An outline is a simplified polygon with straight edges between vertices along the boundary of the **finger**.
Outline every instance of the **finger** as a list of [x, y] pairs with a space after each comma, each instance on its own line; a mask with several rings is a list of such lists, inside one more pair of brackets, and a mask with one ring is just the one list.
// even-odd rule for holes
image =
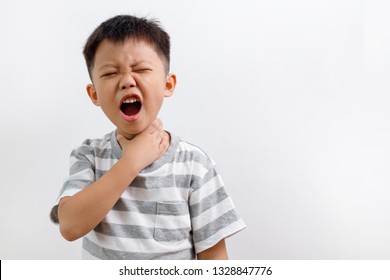
[[165, 131], [161, 128], [159, 128], [159, 130], [157, 132], [156, 136], [156, 140], [160, 142], [161, 141], [162, 141], [165, 135]]
[[159, 149], [161, 152], [162, 155], [167, 149], [169, 145], [169, 138], [168, 134], [167, 134], [163, 135], [163, 136], [159, 145]]
[[163, 135], [162, 133], [160, 143], [159, 145], [169, 144], [169, 137], [168, 133], [163, 132]]

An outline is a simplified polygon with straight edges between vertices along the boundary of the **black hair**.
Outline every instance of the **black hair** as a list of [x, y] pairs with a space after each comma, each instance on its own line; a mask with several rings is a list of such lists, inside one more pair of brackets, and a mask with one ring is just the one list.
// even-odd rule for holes
[[97, 49], [103, 40], [109, 40], [116, 43], [119, 42], [123, 42], [128, 39], [133, 39], [151, 44], [162, 59], [165, 64], [166, 72], [169, 73], [170, 55], [170, 38], [168, 34], [160, 25], [159, 21], [142, 17], [137, 17], [129, 15], [118, 15], [107, 20], [100, 24], [88, 38], [83, 51], [84, 58], [85, 58], [89, 74], [92, 81], [92, 70], [94, 66], [94, 61]]
[[53, 223], [57, 224], [59, 223], [58, 214], [58, 205], [54, 205], [56, 206], [52, 207], [50, 214], [50, 219]]

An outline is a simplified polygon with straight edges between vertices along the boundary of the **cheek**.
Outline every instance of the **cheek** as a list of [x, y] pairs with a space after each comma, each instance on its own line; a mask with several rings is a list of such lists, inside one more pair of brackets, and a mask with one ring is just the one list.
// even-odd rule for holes
[[149, 104], [151, 106], [148, 108], [149, 113], [153, 115], [153, 117], [156, 117], [158, 115], [163, 103], [163, 98], [159, 97], [155, 97], [153, 100], [153, 102]]
[[104, 83], [106, 84], [100, 84], [97, 88], [97, 92], [100, 100], [104, 101], [105, 102], [112, 102], [115, 100], [116, 94], [116, 88], [115, 86], [108, 83]]
[[159, 110], [161, 108], [164, 100], [164, 96], [159, 96], [158, 100], [157, 98], [156, 101], [156, 106], [158, 106]]

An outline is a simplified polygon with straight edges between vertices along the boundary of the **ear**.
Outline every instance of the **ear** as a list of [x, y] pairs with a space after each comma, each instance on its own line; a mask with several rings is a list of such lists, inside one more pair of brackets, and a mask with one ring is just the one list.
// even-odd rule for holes
[[164, 95], [165, 97], [169, 97], [173, 95], [176, 85], [176, 75], [174, 74], [169, 74], [166, 78], [165, 90]]
[[100, 106], [96, 90], [93, 84], [88, 84], [86, 88], [88, 95], [94, 105], [99, 106]]

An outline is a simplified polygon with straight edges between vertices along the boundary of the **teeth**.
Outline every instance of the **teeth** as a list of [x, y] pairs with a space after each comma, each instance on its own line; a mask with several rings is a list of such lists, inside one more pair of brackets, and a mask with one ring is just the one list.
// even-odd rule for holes
[[135, 98], [130, 98], [125, 100], [124, 99], [123, 103], [133, 103], [137, 102], [137, 99]]

